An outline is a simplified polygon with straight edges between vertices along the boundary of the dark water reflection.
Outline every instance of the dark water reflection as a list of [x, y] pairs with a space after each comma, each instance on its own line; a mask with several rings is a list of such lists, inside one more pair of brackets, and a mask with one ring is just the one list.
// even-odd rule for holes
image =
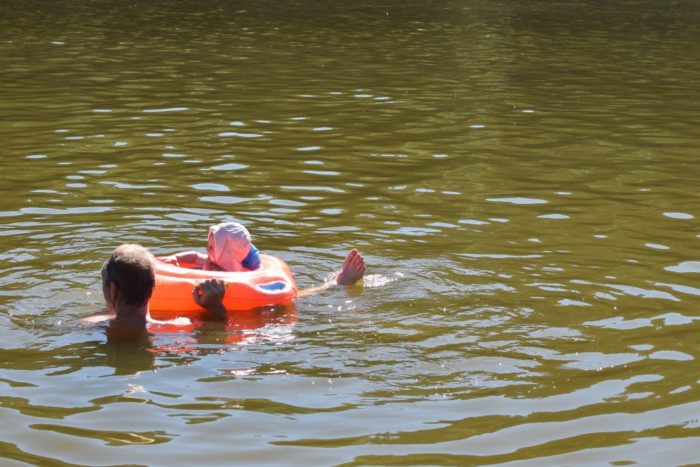
[[[0, 324], [5, 330], [1, 347], [0, 457], [35, 464], [225, 464], [383, 465], [639, 463], [659, 465], [696, 463], [698, 386], [696, 374], [699, 288], [697, 148], [700, 124], [700, 7], [689, 1], [561, 2], [230, 2], [205, 0], [198, 2], [3, 2], [0, 6], [0, 141], [0, 187]], [[102, 259], [119, 242], [141, 242], [158, 254], [204, 247], [206, 226], [224, 220], [245, 221], [262, 250], [285, 258], [302, 286], [321, 283], [352, 246], [365, 252], [371, 272], [363, 287], [334, 290], [296, 302], [294, 309], [257, 310], [220, 323], [200, 321], [182, 329], [156, 328], [146, 340], [126, 345], [107, 344], [104, 329], [81, 327], [78, 320], [103, 306], [97, 276]]]

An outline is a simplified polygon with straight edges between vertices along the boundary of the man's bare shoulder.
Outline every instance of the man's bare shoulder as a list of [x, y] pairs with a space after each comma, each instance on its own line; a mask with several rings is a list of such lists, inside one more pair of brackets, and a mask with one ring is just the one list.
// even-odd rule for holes
[[86, 326], [93, 326], [103, 324], [107, 324], [111, 319], [115, 318], [115, 314], [107, 310], [103, 310], [92, 315], [85, 317], [80, 320], [81, 325]]

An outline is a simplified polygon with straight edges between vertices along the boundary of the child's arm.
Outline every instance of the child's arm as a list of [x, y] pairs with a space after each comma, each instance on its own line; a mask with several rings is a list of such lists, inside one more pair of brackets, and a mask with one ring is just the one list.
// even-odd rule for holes
[[174, 255], [169, 256], [160, 258], [164, 262], [178, 266], [185, 267], [194, 265], [195, 266], [204, 267], [208, 260], [208, 256], [204, 255], [195, 251], [188, 251], [186, 252], [178, 253]]

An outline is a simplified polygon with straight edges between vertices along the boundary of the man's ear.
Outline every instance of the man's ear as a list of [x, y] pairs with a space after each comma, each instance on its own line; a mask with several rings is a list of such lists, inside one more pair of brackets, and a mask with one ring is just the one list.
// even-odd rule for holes
[[118, 296], [119, 294], [119, 289], [115, 282], [113, 282], [113, 281], [109, 283], [108, 290], [109, 296], [113, 305], [116, 305]]

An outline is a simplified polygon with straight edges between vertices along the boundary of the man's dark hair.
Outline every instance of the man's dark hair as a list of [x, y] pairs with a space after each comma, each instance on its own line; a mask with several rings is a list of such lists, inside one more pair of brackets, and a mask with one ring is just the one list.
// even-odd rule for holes
[[146, 304], [151, 297], [155, 283], [155, 277], [152, 260], [153, 256], [142, 246], [135, 244], [125, 244], [118, 247], [102, 265], [104, 285], [114, 282], [120, 291], [120, 301], [126, 305], [139, 306]]

